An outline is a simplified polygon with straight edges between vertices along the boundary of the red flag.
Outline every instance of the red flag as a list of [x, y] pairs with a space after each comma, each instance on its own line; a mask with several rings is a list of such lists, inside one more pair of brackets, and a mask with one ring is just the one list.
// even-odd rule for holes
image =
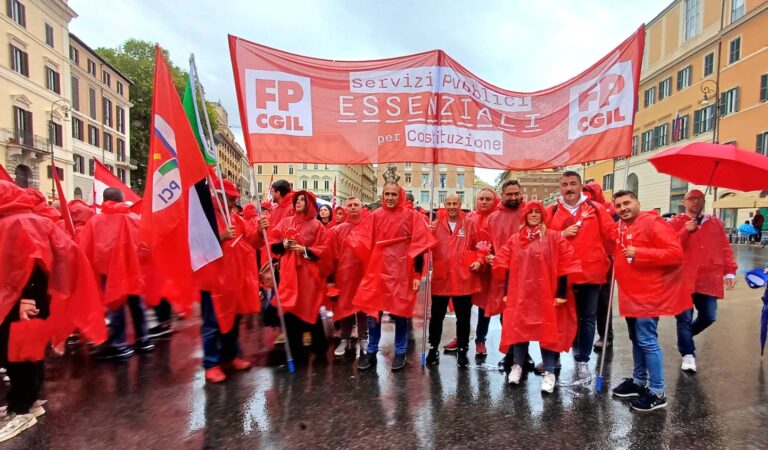
[[[147, 300], [150, 305], [164, 297], [185, 311], [198, 296], [196, 280], [193, 272], [221, 256], [222, 252], [218, 239], [201, 204], [205, 200], [205, 194], [199, 195], [195, 185], [207, 177], [208, 170], [159, 47], [157, 48], [152, 110], [152, 121], [146, 183], [140, 227], [140, 239], [150, 252], [145, 260]], [[210, 205], [210, 192], [207, 199]]]
[[267, 187], [268, 197], [269, 202], [272, 203], [273, 201], [272, 192], [271, 188], [273, 181], [274, 177], [274, 173], [273, 173], [270, 178], [269, 186]]
[[[332, 211], [335, 211], [337, 200], [337, 194], [336, 187], [337, 189], [336, 182], [336, 177], [334, 177], [333, 193], [332, 202]], [[334, 216], [333, 218], [332, 216], [331, 221], [335, 220]]]
[[12, 183], [14, 183], [14, 181], [2, 165], [0, 163], [0, 180], [8, 181]]
[[135, 193], [118, 178], [105, 166], [99, 160], [94, 159], [95, 164], [93, 193], [94, 197], [93, 203], [96, 205], [101, 205], [103, 198], [103, 194], [104, 190], [111, 187], [119, 190], [123, 193], [125, 201], [135, 205], [142, 199]]
[[62, 188], [57, 168], [52, 158], [51, 165], [51, 170], [57, 191], [60, 208], [65, 227], [70, 236], [74, 238], [75, 236], [75, 231], [73, 222], [67, 201]]

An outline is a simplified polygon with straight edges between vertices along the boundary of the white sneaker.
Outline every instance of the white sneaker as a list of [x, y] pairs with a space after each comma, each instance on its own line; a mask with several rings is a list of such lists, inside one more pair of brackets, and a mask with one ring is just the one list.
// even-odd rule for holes
[[367, 354], [368, 339], [364, 339], [359, 339], [358, 342], [360, 350], [360, 355], [364, 355]]
[[576, 366], [576, 375], [578, 384], [586, 385], [590, 384], [592, 379], [591, 372], [590, 374], [588, 363], [586, 362], [577, 362]]
[[26, 414], [11, 414], [4, 419], [2, 423], [2, 427], [0, 430], [0, 442], [3, 442], [12, 438], [18, 435], [27, 429], [33, 426], [37, 423], [37, 418], [31, 413]]
[[342, 339], [337, 347], [334, 352], [335, 357], [336, 356], [342, 356], [346, 354], [350, 347], [350, 340], [348, 339]]
[[541, 386], [541, 391], [549, 394], [553, 393], [556, 383], [556, 378], [554, 373], [548, 372], [544, 372], [542, 381]]
[[[45, 411], [42, 405], [44, 405], [48, 400], [36, 400], [33, 405], [30, 409], [29, 413], [35, 416], [35, 417], [39, 417], [45, 414]], [[0, 407], [0, 420], [8, 416], [7, 405]]]
[[511, 370], [508, 376], [508, 384], [514, 384], [516, 385], [520, 383], [520, 381], [522, 373], [522, 367], [516, 364], [511, 367]]
[[687, 372], [696, 373], [697, 369], [696, 367], [696, 363], [694, 355], [683, 355], [682, 360], [681, 369]]

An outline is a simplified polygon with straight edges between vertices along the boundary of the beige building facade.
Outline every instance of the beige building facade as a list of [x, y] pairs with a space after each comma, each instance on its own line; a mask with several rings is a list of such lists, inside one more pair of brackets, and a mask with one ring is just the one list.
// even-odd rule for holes
[[[474, 168], [441, 164], [437, 164], [435, 168], [433, 208], [441, 208], [444, 200], [449, 195], [458, 195], [461, 200], [463, 209], [474, 209], [475, 194], [474, 189]], [[430, 194], [432, 190], [432, 164], [410, 163], [395, 163], [396, 172], [400, 177], [399, 183], [407, 193], [411, 193], [414, 197], [414, 205], [429, 209], [430, 201]], [[384, 180], [382, 175], [386, 172], [388, 164], [378, 164], [376, 168], [377, 201], [383, 189]]]
[[294, 190], [308, 190], [313, 192], [317, 197], [327, 201], [332, 201], [334, 178], [336, 181], [336, 195], [338, 204], [343, 205], [349, 197], [358, 197], [364, 205], [375, 201], [375, 181], [373, 165], [341, 165], [306, 163], [279, 163], [269, 164], [263, 163], [254, 165], [258, 192], [265, 193], [271, 180], [286, 180], [292, 185]]

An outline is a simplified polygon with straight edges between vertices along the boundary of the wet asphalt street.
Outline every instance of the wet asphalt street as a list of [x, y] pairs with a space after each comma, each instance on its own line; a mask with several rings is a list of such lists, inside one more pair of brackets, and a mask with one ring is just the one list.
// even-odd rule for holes
[[[176, 322], [178, 332], [168, 341], [160, 341], [154, 354], [137, 356], [125, 363], [98, 363], [81, 353], [49, 358], [44, 395], [48, 402], [38, 424], [0, 448], [68, 449], [285, 448], [319, 449], [324, 448], [648, 448], [768, 448], [768, 365], [759, 354], [760, 291], [747, 288], [740, 273], [738, 286], [719, 304], [718, 321], [697, 338], [699, 373], [692, 375], [680, 372], [674, 319], [664, 318], [660, 325], [669, 408], [644, 414], [631, 411], [627, 403], [611, 398], [609, 388], [632, 374], [631, 350], [624, 321], [614, 316], [615, 341], [607, 354], [604, 393], [598, 394], [591, 388], [569, 386], [574, 368], [571, 356], [563, 354], [560, 384], [553, 395], [543, 397], [540, 391], [541, 378], [532, 374], [517, 387], [506, 387], [504, 375], [493, 367], [498, 360], [499, 322], [494, 317], [488, 343], [490, 354], [485, 362], [474, 360], [474, 347], [470, 351], [474, 366], [459, 370], [453, 355], [442, 355], [439, 367], [423, 370], [418, 366], [421, 349], [421, 322], [415, 321], [416, 348], [410, 353], [406, 370], [391, 374], [393, 324], [386, 324], [377, 371], [358, 373], [352, 356], [334, 360], [329, 348], [329, 362], [312, 364], [291, 375], [281, 363], [283, 354], [272, 349], [273, 331], [245, 323], [241, 340], [245, 356], [257, 365], [250, 371], [233, 375], [224, 384], [208, 385], [204, 382], [197, 318]], [[768, 249], [741, 247], [736, 250], [741, 270], [762, 266], [768, 259]], [[453, 319], [446, 319], [443, 343], [452, 339]], [[540, 360], [537, 346], [531, 345], [533, 359]], [[594, 367], [600, 354], [594, 354], [589, 366]]]

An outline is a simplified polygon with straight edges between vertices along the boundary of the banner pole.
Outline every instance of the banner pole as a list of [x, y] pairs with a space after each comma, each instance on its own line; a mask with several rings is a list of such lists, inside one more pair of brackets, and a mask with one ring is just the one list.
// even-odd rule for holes
[[[289, 343], [287, 331], [281, 302], [279, 292], [277, 285], [274, 267], [272, 263], [272, 258], [271, 247], [269, 243], [266, 229], [262, 229], [262, 236], [265, 243], [266, 253], [274, 288], [275, 297], [277, 301], [277, 306], [281, 329], [286, 338], [284, 344], [287, 360], [288, 372], [295, 373], [295, 367]], [[251, 162], [249, 174], [250, 174], [251, 194], [250, 201], [256, 208], [259, 219], [262, 213], [260, 197], [256, 183], [255, 184], [254, 164]], [[258, 200], [254, 203], [254, 197]]]
[[[599, 372], [596, 380], [595, 389], [598, 393], [602, 392], [604, 379], [604, 374], [605, 356], [608, 350], [607, 344], [608, 332], [612, 317], [612, 309], [616, 283], [615, 276], [615, 258], [619, 255], [614, 255], [611, 267], [610, 278], [609, 280], [611, 284], [610, 286], [609, 301], [605, 324], [603, 325], [604, 333], [603, 332], [604, 342], [600, 358]], [[626, 191], [630, 163], [631, 159], [631, 154], [625, 161], [625, 169], [623, 187]]]
[[[432, 254], [431, 249], [427, 252], [426, 277], [426, 285], [424, 295], [424, 307], [423, 316], [424, 320], [422, 334], [422, 342], [421, 363], [422, 369], [426, 364], [427, 331], [428, 329], [429, 319], [428, 315], [429, 311], [429, 306], [431, 302], [431, 283], [432, 261]], [[433, 158], [431, 174], [431, 186], [429, 200], [429, 208], [430, 228], [434, 219], [434, 210], [433, 205], [435, 185], [436, 165], [436, 151], [433, 150]]]

